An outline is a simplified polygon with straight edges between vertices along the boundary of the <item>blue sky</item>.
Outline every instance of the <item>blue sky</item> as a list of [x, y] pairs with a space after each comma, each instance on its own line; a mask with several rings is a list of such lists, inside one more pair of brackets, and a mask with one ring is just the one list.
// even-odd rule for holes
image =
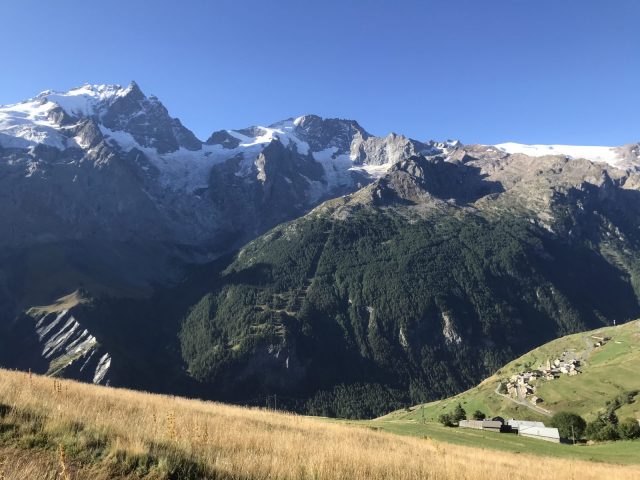
[[0, 105], [31, 97], [45, 89], [64, 90], [86, 83], [121, 83], [136, 80], [146, 94], [156, 94], [173, 114], [203, 139], [216, 129], [265, 124], [306, 113], [356, 119], [373, 134], [402, 133], [421, 140], [457, 138], [466, 143], [520, 142], [616, 145], [640, 140], [640, 1], [636, 0], [315, 0], [240, 1], [236, 0], [112, 0], [108, 2], [85, 0], [7, 0], [0, 3], [3, 44], [1, 59]]

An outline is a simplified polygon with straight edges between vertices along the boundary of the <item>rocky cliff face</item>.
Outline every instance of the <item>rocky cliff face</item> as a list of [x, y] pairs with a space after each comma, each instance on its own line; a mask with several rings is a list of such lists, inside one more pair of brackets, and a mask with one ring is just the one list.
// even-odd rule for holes
[[11, 361], [14, 366], [25, 370], [29, 369], [35, 373], [63, 376], [97, 384], [110, 385], [111, 355], [100, 344], [90, 329], [77, 314], [77, 307], [89, 300], [83, 296], [84, 292], [76, 291], [47, 306], [32, 307], [22, 316], [16, 319], [8, 328], [5, 334], [13, 339], [11, 344], [6, 346], [11, 356]]

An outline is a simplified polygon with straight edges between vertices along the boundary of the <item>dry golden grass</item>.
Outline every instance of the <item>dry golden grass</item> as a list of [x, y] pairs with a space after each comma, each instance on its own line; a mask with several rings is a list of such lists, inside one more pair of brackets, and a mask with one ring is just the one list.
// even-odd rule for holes
[[[62, 478], [58, 462], [55, 457], [46, 452], [42, 452], [12, 448], [0, 448], [0, 480], [62, 480]], [[68, 478], [75, 480], [82, 480], [90, 478], [93, 480], [113, 480], [107, 474], [96, 469], [86, 468], [85, 469], [69, 467], [71, 472]]]
[[[4, 450], [0, 449], [0, 478], [62, 478], [59, 457], [60, 444], [65, 448], [65, 463], [69, 479], [142, 478], [317, 479], [461, 479], [478, 480], [500, 478], [535, 479], [640, 479], [640, 467], [589, 463], [463, 447], [423, 439], [407, 437], [307, 417], [95, 386], [64, 381], [61, 391], [52, 379], [20, 373], [0, 370], [0, 404], [4, 405], [4, 416], [0, 420], [0, 440], [5, 443]], [[11, 432], [11, 426], [30, 421], [34, 428]], [[17, 461], [16, 451], [29, 455], [33, 462]], [[45, 469], [39, 477], [28, 473], [28, 469]]]

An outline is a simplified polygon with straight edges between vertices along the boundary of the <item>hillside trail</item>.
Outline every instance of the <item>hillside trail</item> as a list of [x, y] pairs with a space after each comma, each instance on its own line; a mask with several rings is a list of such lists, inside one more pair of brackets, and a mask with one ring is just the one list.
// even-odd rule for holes
[[586, 349], [582, 352], [580, 361], [585, 364], [588, 363], [588, 359], [590, 356], [594, 348], [593, 340], [592, 340], [590, 335], [586, 335], [584, 338]]

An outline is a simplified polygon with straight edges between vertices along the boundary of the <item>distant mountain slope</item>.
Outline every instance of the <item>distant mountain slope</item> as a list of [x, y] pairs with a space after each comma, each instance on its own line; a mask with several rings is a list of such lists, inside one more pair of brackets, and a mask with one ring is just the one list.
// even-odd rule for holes
[[[439, 415], [450, 410], [459, 403], [470, 413], [478, 409], [490, 415], [544, 420], [547, 416], [526, 405], [531, 402], [517, 403], [496, 392], [501, 383], [505, 383], [512, 375], [544, 367], [547, 361], [561, 358], [565, 352], [580, 359], [579, 374], [572, 376], [564, 374], [553, 380], [538, 379], [534, 383], [537, 388], [535, 395], [544, 400], [539, 405], [550, 412], [573, 411], [592, 421], [598, 412], [605, 409], [607, 402], [612, 402], [617, 398], [627, 398], [631, 392], [632, 402], [622, 404], [616, 412], [620, 418], [632, 417], [640, 419], [640, 397], [636, 395], [640, 388], [640, 377], [636, 374], [640, 360], [640, 319], [619, 326], [602, 328], [563, 337], [540, 346], [503, 366], [494, 374], [472, 389], [450, 398], [414, 407], [408, 412], [400, 411], [384, 416], [386, 420], [403, 419], [436, 421]], [[601, 346], [595, 346], [605, 338], [610, 338]]]
[[283, 396], [309, 398], [305, 408], [314, 413], [344, 416], [369, 416], [394, 404], [448, 395], [467, 388], [515, 356], [556, 337], [640, 315], [638, 300], [640, 204], [637, 200], [637, 175], [590, 162], [554, 156], [536, 159], [520, 155], [508, 155], [487, 147], [464, 147], [444, 156], [416, 157], [396, 163], [384, 177], [352, 195], [323, 204], [305, 217], [278, 227], [244, 247], [230, 266], [212, 276], [218, 284], [195, 305], [181, 327], [182, 354], [192, 376], [238, 402], [274, 391]]

